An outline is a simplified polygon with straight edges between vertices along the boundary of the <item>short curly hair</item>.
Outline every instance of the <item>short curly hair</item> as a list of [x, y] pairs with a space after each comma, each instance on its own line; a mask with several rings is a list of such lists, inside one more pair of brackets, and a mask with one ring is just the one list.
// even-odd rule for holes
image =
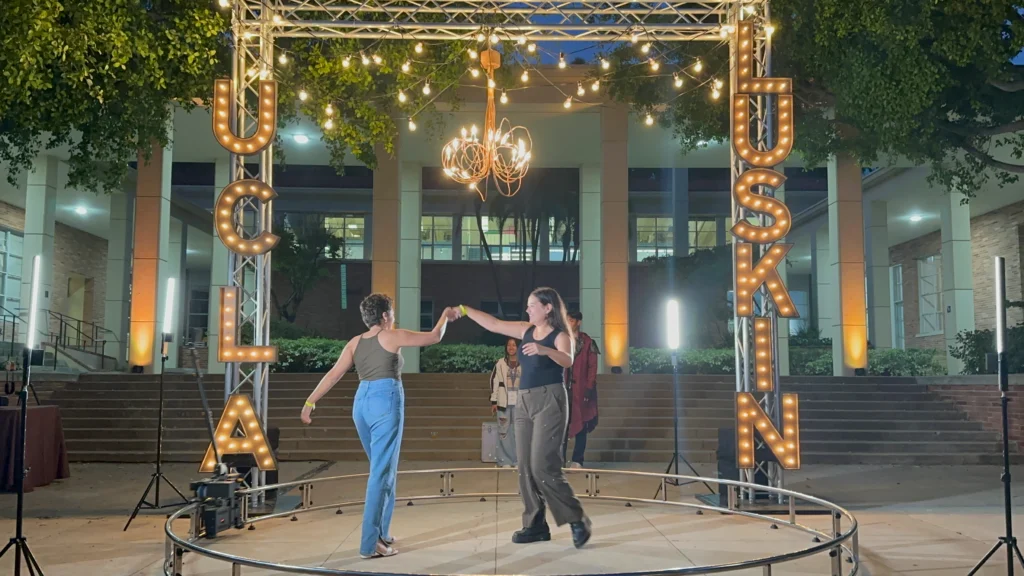
[[393, 308], [393, 300], [390, 296], [380, 293], [373, 293], [363, 299], [360, 305], [360, 311], [363, 322], [369, 328], [380, 325], [383, 320], [386, 313]]

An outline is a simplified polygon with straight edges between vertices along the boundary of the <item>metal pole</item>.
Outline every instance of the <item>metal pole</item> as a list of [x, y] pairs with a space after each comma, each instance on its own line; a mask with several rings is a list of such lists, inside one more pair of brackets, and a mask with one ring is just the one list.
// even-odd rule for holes
[[[680, 456], [679, 441], [679, 384], [678, 361], [678, 354], [677, 350], [673, 349], [671, 355], [671, 359], [673, 371], [673, 418], [674, 440], [674, 451], [673, 455], [674, 469], [674, 475], [679, 476], [679, 460]], [[667, 500], [667, 493], [665, 495]]]

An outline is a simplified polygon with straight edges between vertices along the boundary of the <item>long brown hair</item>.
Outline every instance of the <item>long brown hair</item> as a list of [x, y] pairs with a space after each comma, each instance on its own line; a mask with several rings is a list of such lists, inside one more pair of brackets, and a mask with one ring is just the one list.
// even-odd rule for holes
[[566, 312], [566, 308], [560, 295], [555, 289], [548, 287], [538, 287], [531, 294], [543, 305], [549, 305], [553, 306], [546, 319], [554, 329], [564, 332], [572, 341], [576, 337], [570, 328], [567, 319]]

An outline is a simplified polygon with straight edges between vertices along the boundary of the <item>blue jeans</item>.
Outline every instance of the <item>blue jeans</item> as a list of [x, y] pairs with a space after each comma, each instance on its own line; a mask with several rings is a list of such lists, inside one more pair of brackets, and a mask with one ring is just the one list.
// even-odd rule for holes
[[377, 541], [390, 539], [389, 530], [395, 504], [397, 470], [404, 423], [404, 391], [401, 381], [389, 378], [371, 381], [361, 381], [355, 396], [353, 408], [353, 419], [359, 437], [370, 464], [364, 508], [360, 554], [369, 555], [374, 553]]

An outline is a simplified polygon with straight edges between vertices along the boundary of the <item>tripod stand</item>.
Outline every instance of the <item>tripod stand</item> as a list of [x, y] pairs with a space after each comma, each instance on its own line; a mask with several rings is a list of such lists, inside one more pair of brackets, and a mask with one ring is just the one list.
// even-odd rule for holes
[[15, 557], [14, 576], [21, 576], [22, 555], [24, 555], [26, 565], [31, 576], [43, 576], [43, 572], [31, 551], [23, 532], [24, 487], [25, 477], [27, 473], [26, 464], [27, 430], [27, 407], [28, 391], [30, 387], [30, 368], [33, 358], [32, 349], [26, 346], [23, 351], [22, 386], [19, 395], [21, 423], [20, 438], [15, 460], [15, 469], [17, 496], [16, 515], [16, 534], [0, 552], [0, 557], [4, 556], [13, 546]]
[[[163, 334], [163, 346], [161, 358], [161, 370], [159, 380], [159, 395], [157, 440], [156, 469], [151, 478], [139, 501], [130, 516], [123, 530], [126, 531], [141, 509], [150, 510], [173, 506], [178, 503], [160, 506], [160, 485], [162, 481], [180, 496], [184, 504], [188, 504], [188, 499], [162, 472], [162, 455], [164, 392], [164, 374], [166, 362], [168, 358], [167, 349], [171, 339], [171, 334]], [[153, 502], [149, 502], [147, 498], [151, 490], [155, 490]]]
[[[699, 474], [685, 457], [681, 455], [679, 447], [679, 389], [678, 352], [673, 348], [671, 355], [671, 360], [673, 371], [673, 405], [674, 451], [664, 474], [672, 473], [679, 476], [679, 464], [681, 460], [692, 471], [694, 476], [699, 476]], [[697, 482], [693, 481], [682, 482], [677, 479], [668, 479], [658, 487], [653, 499], [657, 499], [663, 488], [668, 485], [683, 486]], [[705, 481], [704, 484], [711, 493], [715, 492]]]

